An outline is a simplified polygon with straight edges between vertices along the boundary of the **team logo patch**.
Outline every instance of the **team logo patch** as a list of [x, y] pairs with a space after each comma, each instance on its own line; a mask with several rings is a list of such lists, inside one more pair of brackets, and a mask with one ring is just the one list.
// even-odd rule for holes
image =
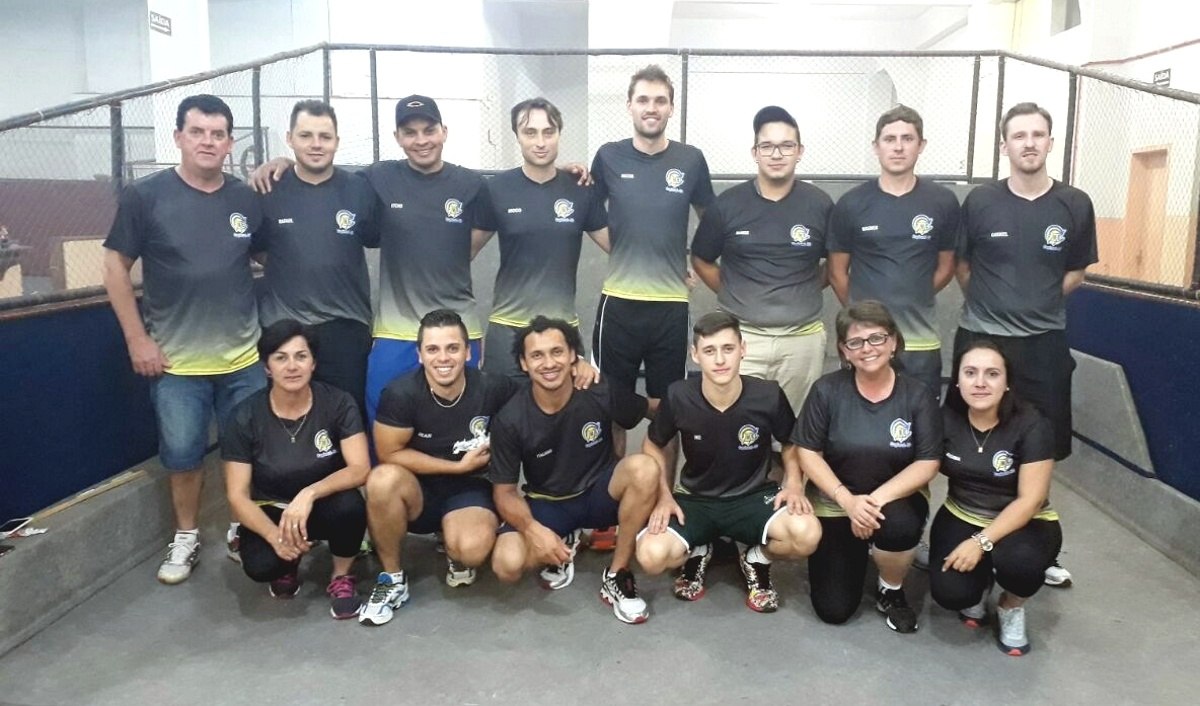
[[317, 452], [317, 456], [321, 458], [334, 454], [334, 445], [327, 430], [322, 428], [314, 434], [313, 442]]
[[475, 417], [470, 420], [468, 427], [471, 434], [476, 437], [482, 436], [487, 434], [488, 430], [489, 416], [480, 415]]
[[229, 219], [229, 223], [235, 237], [248, 237], [248, 222], [246, 217], [242, 214], [238, 212], [230, 213]]
[[447, 219], [459, 219], [463, 213], [463, 206], [461, 201], [454, 198], [450, 198], [445, 201], [444, 205], [444, 209]]
[[566, 219], [572, 216], [574, 212], [574, 203], [567, 199], [559, 199], [554, 202], [553, 208], [556, 219], [561, 220]]
[[595, 421], [585, 423], [581, 430], [581, 435], [585, 443], [585, 447], [589, 448], [595, 445], [601, 441], [602, 428], [600, 422]]
[[992, 458], [992, 465], [994, 472], [994, 476], [1001, 477], [1009, 475], [1015, 472], [1014, 465], [1014, 459], [1012, 453], [1006, 450], [1000, 450], [995, 453]]
[[811, 237], [811, 232], [809, 228], [803, 225], [797, 224], [790, 229], [790, 238], [793, 244], [800, 245], [808, 243]]
[[452, 451], [455, 454], [468, 452], [484, 446], [488, 444], [490, 440], [488, 433], [488, 427], [489, 417], [484, 415], [473, 417], [468, 424], [468, 429], [472, 438], [462, 440], [455, 442]]
[[737, 433], [740, 451], [755, 448], [760, 436], [760, 429], [754, 425], [746, 424], [739, 429]]
[[919, 214], [913, 218], [911, 225], [914, 237], [924, 239], [933, 230], [934, 220], [925, 214]]
[[685, 173], [678, 169], [672, 168], [666, 172], [665, 177], [666, 184], [669, 189], [676, 190], [683, 186], [685, 179]]
[[1057, 248], [1065, 242], [1067, 231], [1062, 227], [1053, 223], [1045, 229], [1044, 236], [1044, 240], [1047, 247], [1052, 248]]
[[909, 446], [909, 441], [912, 435], [911, 422], [905, 420], [901, 418], [896, 418], [891, 423], [889, 427], [889, 433], [892, 439], [892, 446]]
[[356, 220], [356, 214], [348, 210], [342, 209], [337, 212], [335, 216], [335, 221], [339, 232], [344, 234], [349, 231], [354, 227]]

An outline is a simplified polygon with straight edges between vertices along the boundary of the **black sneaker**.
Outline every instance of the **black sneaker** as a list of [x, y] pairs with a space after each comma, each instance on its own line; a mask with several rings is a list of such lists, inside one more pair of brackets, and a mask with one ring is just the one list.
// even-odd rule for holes
[[900, 633], [911, 633], [917, 631], [918, 625], [916, 612], [910, 607], [902, 589], [888, 589], [878, 588], [876, 610], [886, 615], [886, 623], [889, 628]]
[[703, 554], [692, 555], [688, 558], [674, 582], [673, 589], [674, 596], [680, 600], [693, 601], [699, 600], [705, 593], [705, 576], [707, 567], [714, 553], [711, 545], [705, 545]]
[[777, 591], [773, 587], [770, 574], [771, 564], [757, 563], [748, 561], [744, 552], [738, 557], [747, 590], [746, 605], [755, 612], [764, 613], [775, 612], [779, 606], [779, 599]]

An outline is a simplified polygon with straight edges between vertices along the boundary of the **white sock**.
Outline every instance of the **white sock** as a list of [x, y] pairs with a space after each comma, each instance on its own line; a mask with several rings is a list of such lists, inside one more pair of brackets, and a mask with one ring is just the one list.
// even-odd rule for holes
[[700, 557], [708, 554], [711, 549], [711, 545], [707, 544], [702, 544], [692, 548], [689, 557]]
[[762, 545], [755, 545], [755, 546], [746, 551], [746, 560], [751, 563], [766, 564], [770, 564], [772, 560], [764, 553]]
[[902, 584], [892, 585], [886, 582], [881, 578], [878, 579], [878, 585], [881, 589], [886, 590], [899, 590], [902, 588]]
[[176, 530], [174, 542], [179, 543], [184, 543], [193, 544], [198, 542], [198, 529], [188, 530]]

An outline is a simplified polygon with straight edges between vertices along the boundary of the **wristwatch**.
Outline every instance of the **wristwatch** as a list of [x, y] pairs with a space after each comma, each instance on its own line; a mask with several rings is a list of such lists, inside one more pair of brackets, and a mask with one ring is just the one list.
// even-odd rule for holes
[[994, 544], [988, 537], [981, 532], [979, 532], [972, 535], [972, 536], [978, 543], [981, 548], [985, 553], [993, 551]]

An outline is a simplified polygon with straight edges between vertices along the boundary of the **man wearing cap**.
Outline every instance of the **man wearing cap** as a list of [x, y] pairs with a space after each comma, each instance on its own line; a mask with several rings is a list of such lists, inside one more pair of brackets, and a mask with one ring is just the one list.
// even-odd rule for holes
[[750, 152], [758, 166], [757, 177], [724, 191], [705, 212], [692, 243], [692, 264], [698, 276], [718, 295], [719, 306], [739, 319], [747, 351], [741, 365], [742, 373], [779, 382], [794, 409], [800, 409], [810, 387], [823, 370], [826, 335], [821, 320], [822, 290], [827, 280], [822, 262], [833, 202], [821, 189], [795, 179], [794, 171], [804, 151], [796, 121], [783, 107], [768, 106], [759, 111], [753, 119], [754, 139]]

